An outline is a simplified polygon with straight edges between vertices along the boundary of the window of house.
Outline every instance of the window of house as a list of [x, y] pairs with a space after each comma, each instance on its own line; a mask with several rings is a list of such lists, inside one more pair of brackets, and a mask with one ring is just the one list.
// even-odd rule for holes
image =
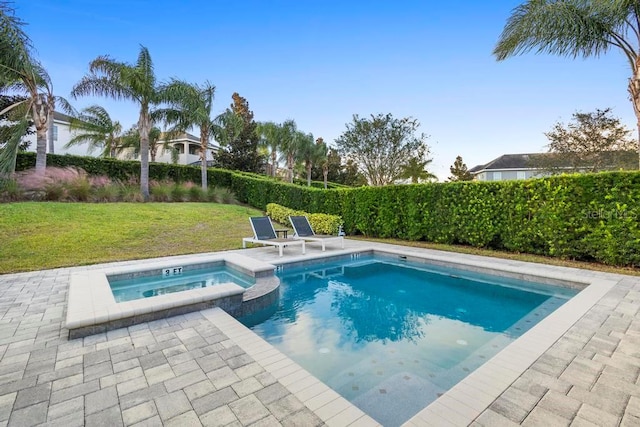
[[526, 172], [524, 171], [517, 171], [517, 179], [526, 179]]
[[189, 154], [194, 155], [198, 155], [200, 150], [199, 151], [199, 146], [191, 144], [189, 146]]
[[56, 141], [58, 140], [58, 126], [55, 125], [52, 127], [53, 131], [53, 140]]
[[493, 179], [494, 181], [498, 181], [502, 180], [502, 172], [494, 172], [493, 175]]
[[184, 145], [182, 144], [175, 144], [174, 147], [177, 153], [180, 154], [184, 154]]

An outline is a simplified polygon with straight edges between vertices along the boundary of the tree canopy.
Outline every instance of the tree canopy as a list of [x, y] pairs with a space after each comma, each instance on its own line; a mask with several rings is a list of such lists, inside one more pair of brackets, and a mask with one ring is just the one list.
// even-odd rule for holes
[[467, 165], [463, 161], [462, 156], [457, 156], [453, 164], [450, 169], [451, 176], [447, 179], [452, 182], [459, 181], [469, 181], [473, 180], [473, 175], [468, 170]]
[[[622, 124], [618, 118], [612, 116], [610, 108], [608, 108], [603, 110], [598, 109], [594, 112], [585, 113], [579, 112], [574, 113], [571, 122], [567, 124], [558, 121], [550, 131], [545, 134], [549, 141], [548, 150], [551, 155], [537, 157], [536, 166], [551, 172], [577, 172], [584, 171], [595, 172], [604, 170], [633, 168], [635, 164], [635, 156], [631, 155], [635, 148], [635, 142], [630, 137], [631, 131]], [[633, 161], [629, 164], [630, 157]]]
[[368, 118], [361, 118], [357, 115], [353, 115], [353, 122], [347, 124], [347, 130], [336, 140], [336, 144], [341, 154], [354, 162], [370, 184], [376, 186], [388, 185], [401, 178], [404, 166], [419, 152], [428, 152], [429, 148], [426, 143], [427, 135], [417, 133], [419, 125], [418, 121], [410, 117], [398, 119], [389, 114], [372, 115]]
[[254, 119], [254, 114], [249, 108], [249, 104], [247, 100], [236, 92], [232, 96], [233, 101], [229, 108], [225, 112], [227, 116], [233, 115], [240, 119], [239, 124], [239, 130], [237, 121], [233, 120], [227, 120], [223, 126], [222, 131], [226, 133], [228, 140], [225, 147], [221, 147], [216, 156], [216, 160], [222, 167], [230, 169], [251, 172], [259, 172], [262, 163], [262, 159], [258, 152], [258, 144], [260, 137], [257, 131], [257, 124]]

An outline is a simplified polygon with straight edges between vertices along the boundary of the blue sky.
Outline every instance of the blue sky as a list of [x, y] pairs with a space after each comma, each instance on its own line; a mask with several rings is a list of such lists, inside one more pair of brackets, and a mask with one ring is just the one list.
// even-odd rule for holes
[[[87, 72], [89, 61], [106, 53], [119, 61], [134, 62], [141, 44], [150, 50], [160, 80], [176, 77], [199, 84], [208, 80], [216, 85], [216, 112], [221, 112], [230, 105], [233, 91], [246, 98], [258, 121], [296, 120], [299, 128], [332, 144], [355, 114], [391, 113], [397, 117], [412, 116], [421, 122], [420, 130], [429, 136], [433, 162], [432, 171], [444, 181], [457, 154], [462, 156], [468, 167], [485, 163], [502, 154], [544, 151], [547, 141], [544, 135], [556, 121], [568, 122], [574, 112], [609, 108], [631, 129], [635, 129], [635, 119], [626, 89], [630, 68], [620, 53], [613, 51], [599, 58], [575, 59], [529, 54], [497, 62], [491, 53], [511, 10], [521, 2], [516, 0], [487, 1], [461, 0], [455, 3], [427, 1], [377, 2], [361, 1], [260, 1], [224, 2], [220, 1], [66, 0], [18, 0], [13, 4], [37, 50], [37, 55], [51, 75], [56, 93], [67, 98], [73, 85]], [[137, 109], [130, 103], [101, 99], [80, 98], [71, 102], [79, 109], [98, 102], [127, 128], [137, 120]]]

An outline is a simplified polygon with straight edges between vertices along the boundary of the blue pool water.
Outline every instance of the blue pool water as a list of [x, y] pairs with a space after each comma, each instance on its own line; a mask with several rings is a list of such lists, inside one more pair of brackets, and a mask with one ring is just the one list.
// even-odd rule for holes
[[110, 285], [116, 302], [120, 302], [151, 297], [171, 293], [185, 291], [193, 289], [214, 286], [223, 283], [231, 282], [243, 287], [248, 288], [254, 284], [254, 279], [248, 276], [223, 266], [206, 269], [196, 269], [182, 274], [169, 277], [163, 277], [159, 275], [139, 277], [131, 279], [119, 280], [109, 280]]
[[279, 274], [281, 281], [280, 299], [278, 305], [240, 320], [246, 325], [340, 394], [385, 426], [395, 426], [403, 423], [575, 294], [573, 290], [530, 283], [438, 267], [408, 263], [397, 258], [370, 257], [354, 260], [285, 270]]

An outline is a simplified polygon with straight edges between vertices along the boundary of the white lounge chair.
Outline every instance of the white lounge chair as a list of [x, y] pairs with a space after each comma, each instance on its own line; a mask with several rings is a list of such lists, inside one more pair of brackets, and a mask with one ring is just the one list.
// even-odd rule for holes
[[303, 241], [284, 238], [278, 238], [272, 223], [268, 216], [262, 217], [250, 217], [250, 222], [254, 233], [253, 237], [242, 238], [243, 248], [246, 248], [246, 243], [252, 243], [266, 245], [277, 246], [279, 249], [279, 256], [283, 257], [283, 247], [290, 245], [299, 245], [302, 241], [302, 254], [305, 254], [305, 242]]
[[312, 242], [320, 242], [322, 246], [322, 251], [325, 251], [325, 242], [339, 241], [343, 249], [344, 247], [344, 241], [343, 236], [325, 235], [319, 235], [315, 234], [306, 216], [290, 216], [289, 219], [294, 230], [294, 239]]

